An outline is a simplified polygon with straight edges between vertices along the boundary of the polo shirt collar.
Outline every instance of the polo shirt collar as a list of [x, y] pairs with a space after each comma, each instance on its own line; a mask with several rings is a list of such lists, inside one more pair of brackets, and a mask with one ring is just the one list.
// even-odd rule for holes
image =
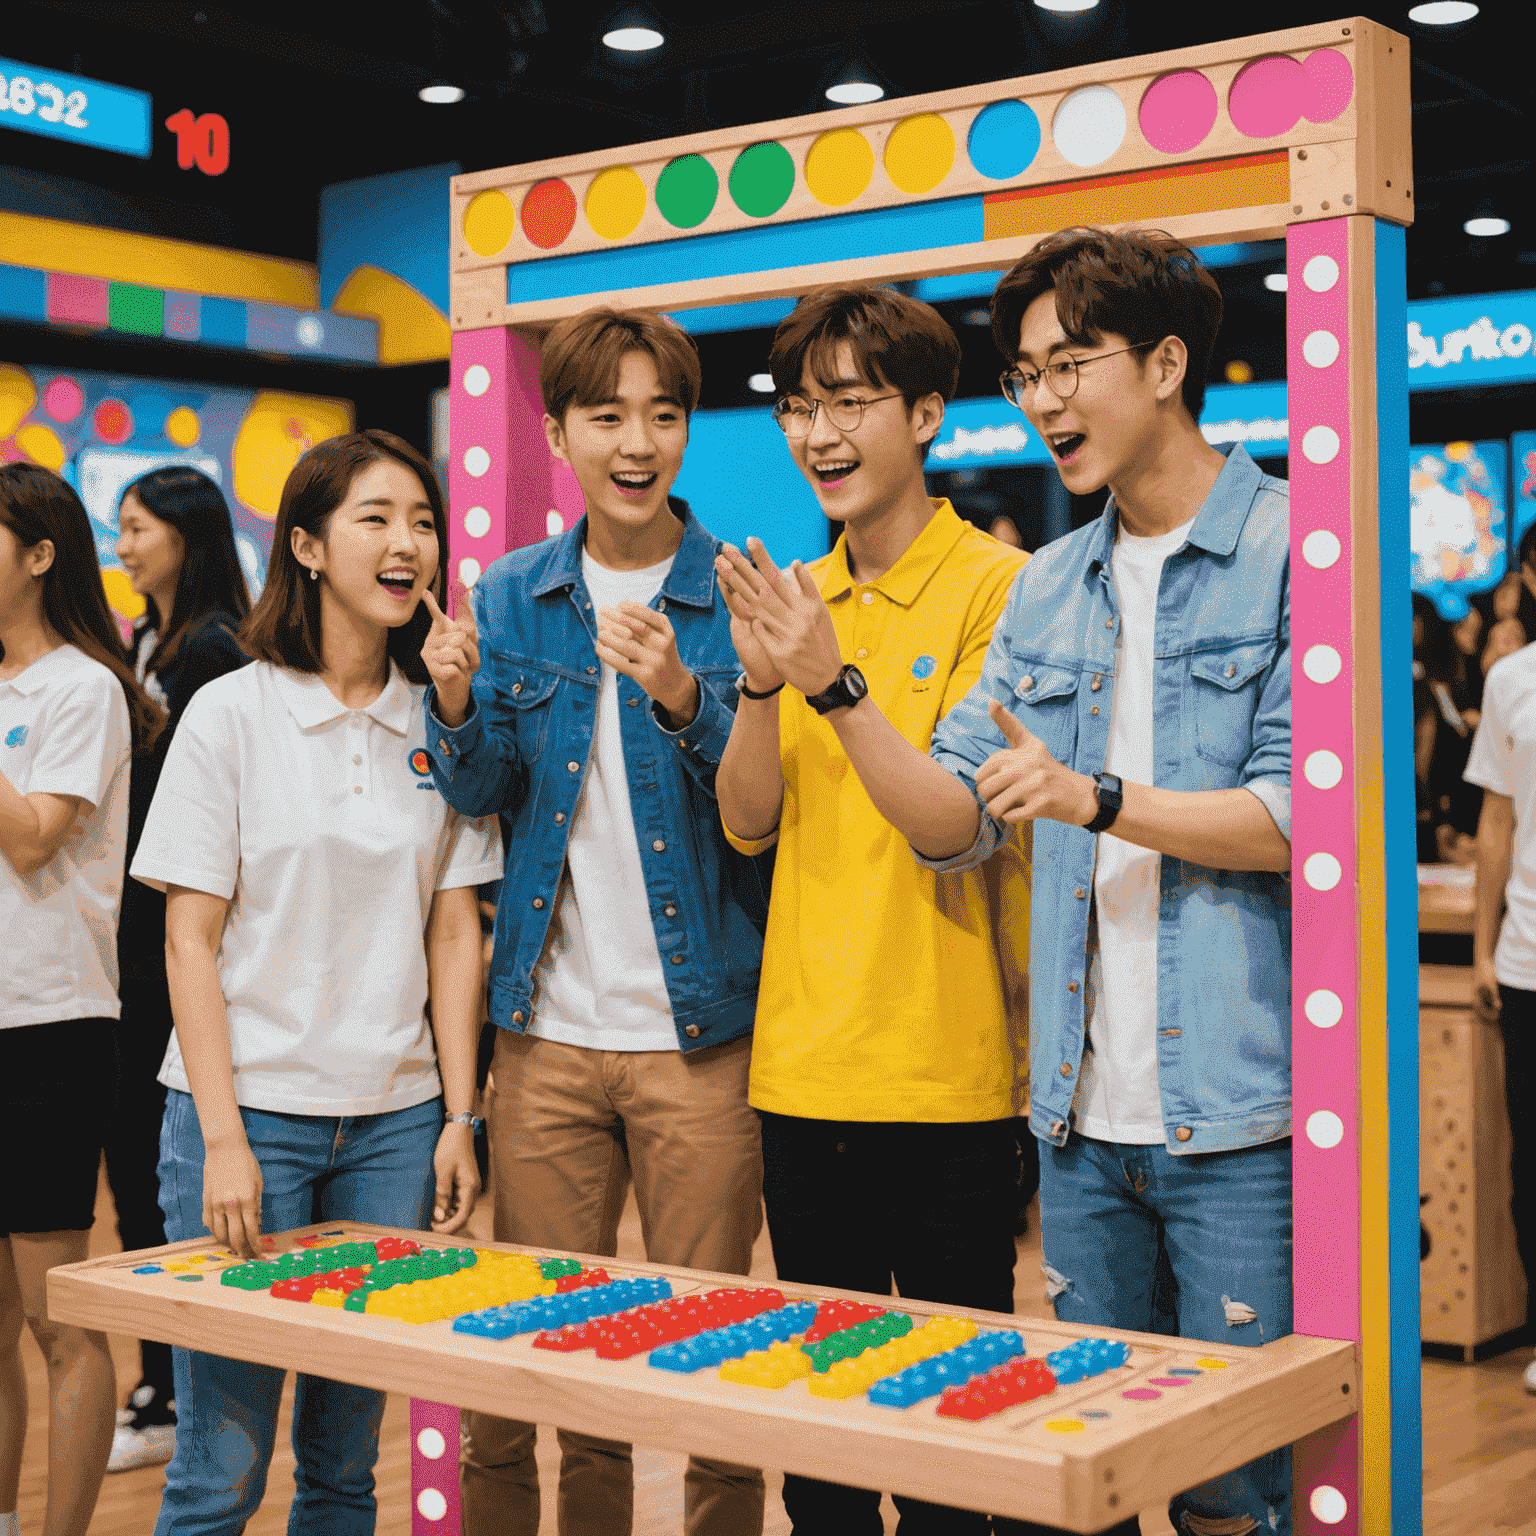
[[73, 655], [80, 654], [76, 648], [66, 642], [47, 652], [14, 677], [0, 681], [0, 686], [8, 687], [21, 696], [30, 696], [46, 685], [50, 677], [58, 666], [68, 664]]
[[[274, 668], [277, 689], [286, 706], [300, 728], [306, 730], [325, 725], [352, 712], [335, 697], [319, 675], [297, 673], [284, 668]], [[410, 687], [392, 660], [389, 679], [379, 696], [362, 712], [396, 735], [404, 737], [409, 731], [415, 711]]]
[[[668, 600], [706, 609], [713, 606], [715, 542], [694, 516], [687, 502], [679, 497], [668, 497], [668, 506], [683, 523], [682, 539], [660, 594]], [[574, 587], [580, 578], [587, 523], [586, 514], [570, 529], [548, 543], [546, 552], [531, 574], [531, 592], [536, 598]]]
[[[863, 584], [876, 590], [891, 601], [903, 607], [911, 607], [967, 526], [946, 498], [929, 498], [935, 512], [919, 535], [890, 569], [874, 580]], [[821, 590], [824, 599], [829, 602], [845, 595], [857, 584], [848, 566], [846, 531], [839, 536], [822, 575]]]

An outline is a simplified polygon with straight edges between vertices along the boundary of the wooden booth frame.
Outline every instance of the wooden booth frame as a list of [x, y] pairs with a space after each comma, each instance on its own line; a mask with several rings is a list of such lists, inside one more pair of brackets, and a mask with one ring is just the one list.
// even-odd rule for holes
[[789, 296], [841, 279], [893, 281], [1009, 266], [1044, 235], [1067, 225], [1157, 225], [1194, 244], [1285, 236], [1292, 529], [1295, 1329], [1357, 1345], [1362, 1389], [1358, 1416], [1297, 1445], [1297, 1530], [1420, 1531], [1417, 948], [1411, 771], [1405, 234], [1412, 212], [1408, 40], [1369, 20], [1353, 18], [1211, 45], [453, 178], [450, 517], [455, 568], [470, 581], [500, 553], [541, 539], [581, 512], [580, 497], [545, 447], [537, 375], [539, 333], [595, 301], [663, 310]]

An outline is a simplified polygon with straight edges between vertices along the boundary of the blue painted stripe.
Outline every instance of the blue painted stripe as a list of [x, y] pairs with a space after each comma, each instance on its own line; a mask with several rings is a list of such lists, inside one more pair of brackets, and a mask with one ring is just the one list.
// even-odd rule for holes
[[754, 301], [737, 304], [708, 306], [674, 312], [670, 317], [683, 329], [694, 335], [773, 328], [791, 313], [797, 300], [786, 298]]
[[1004, 273], [1004, 269], [986, 272], [944, 275], [916, 280], [913, 295], [923, 302], [933, 304], [961, 299], [991, 297]]
[[36, 322], [47, 322], [46, 286], [48, 277], [45, 271], [18, 266], [0, 265], [0, 318]]
[[1375, 226], [1375, 285], [1384, 782], [1385, 886], [1387, 949], [1388, 1211], [1391, 1413], [1391, 1528], [1399, 1536], [1418, 1536], [1422, 1529], [1421, 1363], [1420, 1359], [1418, 930], [1411, 682], [1412, 624], [1410, 592], [1403, 573], [1410, 568], [1408, 453], [1408, 357], [1402, 341], [1407, 325], [1405, 230], [1379, 220]]
[[513, 264], [507, 267], [508, 303], [515, 304], [605, 293], [703, 278], [731, 276], [980, 242], [984, 237], [982, 196], [974, 196], [902, 205], [818, 219], [760, 226], [681, 240], [612, 248]]
[[200, 302], [200, 339], [204, 344], [244, 349], [247, 341], [246, 304], [242, 301], [206, 296]]

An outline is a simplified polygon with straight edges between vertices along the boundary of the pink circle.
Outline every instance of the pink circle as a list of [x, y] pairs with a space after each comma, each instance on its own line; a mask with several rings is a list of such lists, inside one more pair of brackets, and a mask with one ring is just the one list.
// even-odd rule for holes
[[45, 410], [55, 421], [67, 423], [79, 415], [84, 405], [84, 393], [80, 385], [70, 377], [60, 375], [49, 381], [45, 387], [43, 401]]
[[1310, 54], [1302, 64], [1312, 87], [1314, 100], [1306, 115], [1313, 124], [1330, 123], [1346, 109], [1352, 97], [1353, 81], [1351, 65], [1343, 54], [1333, 49], [1321, 49]]
[[1199, 145], [1209, 133], [1216, 120], [1218, 105], [1217, 93], [1208, 79], [1197, 70], [1181, 70], [1160, 77], [1150, 85], [1142, 98], [1139, 110], [1139, 123], [1144, 137], [1153, 148], [1168, 154], [1182, 153]]
[[1248, 138], [1270, 138], [1287, 132], [1307, 111], [1313, 96], [1311, 82], [1302, 64], [1289, 56], [1279, 55], [1255, 59], [1238, 73], [1229, 91], [1228, 110], [1234, 126]]
[[1161, 1388], [1181, 1387], [1189, 1384], [1189, 1378], [1177, 1377], [1166, 1377], [1162, 1378], [1148, 1378], [1151, 1385]]
[[1124, 1391], [1120, 1394], [1123, 1398], [1135, 1401], [1148, 1401], [1160, 1399], [1161, 1392], [1147, 1388], [1138, 1388]]

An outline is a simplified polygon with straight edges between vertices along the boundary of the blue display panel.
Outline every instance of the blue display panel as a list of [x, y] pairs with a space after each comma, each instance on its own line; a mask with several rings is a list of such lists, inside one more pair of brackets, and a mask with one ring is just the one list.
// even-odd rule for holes
[[147, 93], [0, 57], [0, 128], [10, 128], [147, 159], [151, 151], [151, 98]]
[[1454, 621], [1467, 613], [1469, 595], [1495, 587], [1505, 574], [1507, 554], [1507, 445], [1502, 441], [1486, 441], [1410, 447], [1410, 528], [1413, 590], [1428, 595], [1446, 620]]
[[1415, 392], [1472, 385], [1515, 383], [1536, 379], [1536, 348], [1532, 344], [1536, 325], [1536, 292], [1528, 290], [1419, 301], [1408, 306], [1409, 389]]
[[1512, 525], [1509, 538], [1512, 566], [1518, 557], [1517, 552], [1521, 537], [1525, 530], [1536, 522], [1536, 432], [1515, 433], [1510, 439], [1512, 495]]

